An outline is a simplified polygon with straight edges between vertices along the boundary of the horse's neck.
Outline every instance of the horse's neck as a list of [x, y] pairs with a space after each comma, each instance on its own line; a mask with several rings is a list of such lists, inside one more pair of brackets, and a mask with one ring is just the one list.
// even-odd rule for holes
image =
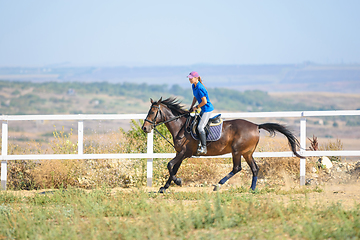
[[186, 119], [183, 117], [180, 118], [175, 120], [167, 123], [165, 124], [171, 134], [174, 140], [179, 134], [181, 134], [182, 131], [181, 131], [185, 123]]
[[[185, 117], [181, 117], [173, 121], [171, 121], [165, 124], [171, 134], [174, 140], [182, 131], [181, 130], [183, 127], [186, 121], [186, 119]], [[167, 116], [168, 120], [175, 117], [168, 109]]]

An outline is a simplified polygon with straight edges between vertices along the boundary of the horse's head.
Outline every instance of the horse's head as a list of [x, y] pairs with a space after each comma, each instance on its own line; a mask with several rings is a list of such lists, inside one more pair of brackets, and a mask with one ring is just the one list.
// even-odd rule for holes
[[162, 100], [162, 96], [159, 100], [159, 101], [156, 102], [151, 99], [150, 100], [152, 105], [151, 106], [147, 116], [142, 127], [142, 130], [147, 133], [150, 133], [152, 129], [157, 125], [155, 124], [157, 124], [164, 120], [163, 119], [162, 113], [160, 108], [160, 104]]

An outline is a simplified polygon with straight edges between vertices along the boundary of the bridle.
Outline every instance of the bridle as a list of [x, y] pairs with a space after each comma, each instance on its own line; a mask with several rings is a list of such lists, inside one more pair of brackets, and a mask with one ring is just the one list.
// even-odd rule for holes
[[164, 124], [175, 120], [179, 118], [189, 114], [188, 112], [185, 113], [172, 118], [163, 122], [157, 123], [156, 125], [156, 120], [159, 113], [159, 111], [161, 116], [163, 115], [161, 109], [160, 110], [160, 105], [156, 106], [151, 106], [154, 107], [158, 108], [158, 111], [157, 111], [155, 116], [152, 122], [151, 120], [150, 120], [146, 118], [145, 121], [146, 121], [152, 124], [152, 125], [154, 129], [158, 126], [162, 124]]
[[156, 124], [156, 120], [159, 113], [160, 111], [160, 115], [162, 115], [161, 108], [160, 110], [160, 105], [156, 106], [151, 106], [154, 107], [158, 108], [158, 111], [157, 111], [155, 116], [152, 122], [151, 120], [150, 120], [146, 118], [145, 121], [146, 121], [152, 124], [152, 125], [154, 129], [160, 124]]
[[160, 116], [163, 116], [162, 112], [160, 108], [160, 104], [157, 106], [151, 106], [158, 108], [158, 110], [155, 115], [154, 119], [152, 121], [146, 118], [145, 121], [150, 122], [148, 123], [152, 124], [154, 130], [161, 136], [172, 146], [175, 148], [175, 146], [165, 137], [156, 129], [156, 127], [162, 124], [164, 124], [175, 120], [188, 114], [190, 114], [187, 112], [185, 113], [170, 119], [163, 122], [157, 123], [156, 124], [156, 120], [158, 116], [158, 115], [160, 111]]

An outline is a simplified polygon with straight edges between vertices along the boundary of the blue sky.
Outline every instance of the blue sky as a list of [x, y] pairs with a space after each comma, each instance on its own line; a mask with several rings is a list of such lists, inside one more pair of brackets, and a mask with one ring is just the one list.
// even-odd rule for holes
[[20, 0], [14, 1], [0, 0], [0, 66], [55, 66], [65, 63], [69, 66], [166, 66], [204, 64], [289, 64], [307, 61], [323, 64], [347, 64], [360, 63], [360, 1], [308, 0], [291, 1], [287, 0], [263, 1], [244, 1], [240, 0], [228, 1], [140, 1], [42, 0]]

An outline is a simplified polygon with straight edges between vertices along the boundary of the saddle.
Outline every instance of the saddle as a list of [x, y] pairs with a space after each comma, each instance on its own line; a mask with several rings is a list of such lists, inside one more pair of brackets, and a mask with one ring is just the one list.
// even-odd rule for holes
[[[221, 114], [219, 114], [215, 116], [211, 118], [210, 118], [206, 126], [205, 127], [205, 134], [206, 132], [207, 141], [216, 141], [220, 139], [222, 131], [223, 120], [221, 118]], [[191, 135], [195, 140], [199, 140], [198, 134], [198, 130], [197, 128], [201, 118], [201, 115], [197, 115], [193, 116], [190, 116], [189, 119], [190, 123], [188, 127], [187, 126], [187, 131], [191, 133]]]

